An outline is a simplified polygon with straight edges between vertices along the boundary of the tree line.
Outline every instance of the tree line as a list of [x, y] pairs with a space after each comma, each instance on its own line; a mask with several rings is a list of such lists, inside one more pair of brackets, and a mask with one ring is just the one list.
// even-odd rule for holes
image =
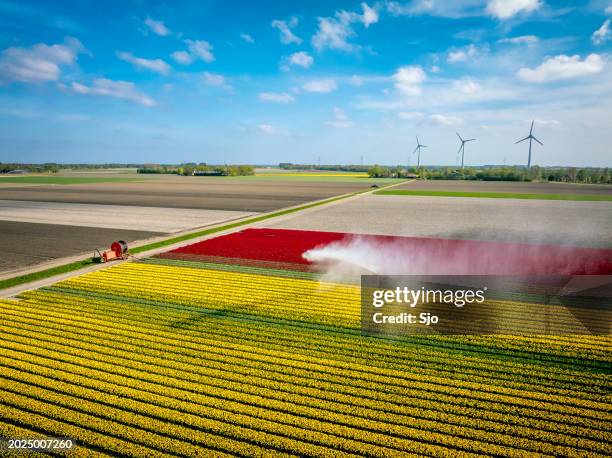
[[147, 164], [137, 169], [137, 173], [150, 174], [176, 174], [186, 176], [200, 175], [221, 176], [245, 176], [254, 175], [254, 167], [250, 165], [220, 165], [192, 164], [170, 165]]
[[493, 181], [540, 181], [563, 182], [594, 184], [612, 184], [610, 168], [547, 167], [535, 166], [529, 168], [516, 166], [467, 168], [459, 169], [448, 167], [425, 167], [415, 168], [389, 167], [374, 165], [368, 169], [368, 176], [378, 178], [403, 178], [410, 177], [435, 180], [470, 180]]

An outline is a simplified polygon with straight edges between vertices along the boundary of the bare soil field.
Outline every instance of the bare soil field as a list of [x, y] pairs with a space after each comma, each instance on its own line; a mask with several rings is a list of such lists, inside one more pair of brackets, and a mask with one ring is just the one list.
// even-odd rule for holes
[[114, 240], [125, 240], [129, 243], [150, 238], [162, 234], [158, 232], [100, 228], [96, 227], [83, 227], [4, 221], [0, 221], [0, 251], [2, 255], [0, 259], [0, 274], [11, 270], [31, 266], [62, 257], [74, 255], [91, 251], [97, 248], [107, 249]]
[[273, 224], [261, 223], [260, 227], [408, 236], [501, 241], [548, 244], [556, 244], [608, 248], [612, 247], [612, 202], [590, 202], [444, 197], [376, 195], [368, 195], [294, 215], [290, 215]]
[[151, 179], [135, 182], [34, 186], [30, 187], [18, 186], [0, 188], [0, 199], [10, 200], [140, 206], [242, 211], [251, 212], [264, 212], [360, 190], [368, 187], [370, 183], [323, 181], [272, 180], [260, 179], [254, 180], [196, 177], [172, 177], [174, 178]]
[[222, 210], [183, 209], [118, 205], [107, 205], [49, 202], [0, 200], [0, 220], [21, 222], [120, 229], [169, 233], [176, 232], [206, 226], [252, 215], [253, 213]]
[[438, 180], [419, 180], [400, 185], [394, 188], [398, 190], [403, 189], [408, 190], [431, 191], [472, 192], [492, 192], [550, 194], [580, 194], [603, 195], [612, 195], [612, 185], [592, 185], [584, 184], [544, 182], [514, 182], [480, 181]]
[[364, 182], [279, 180], [206, 177], [142, 176], [142, 180], [67, 184], [36, 184], [28, 186], [17, 184], [0, 186], [0, 248], [6, 253], [0, 264], [0, 273], [18, 268], [24, 268], [59, 257], [74, 255], [107, 246], [113, 240], [123, 238], [129, 242], [157, 235], [198, 228], [255, 214], [366, 189], [371, 184]]

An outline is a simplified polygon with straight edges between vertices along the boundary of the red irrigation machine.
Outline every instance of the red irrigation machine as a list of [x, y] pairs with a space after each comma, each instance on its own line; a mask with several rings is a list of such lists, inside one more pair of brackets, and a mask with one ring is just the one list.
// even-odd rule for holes
[[106, 251], [102, 252], [96, 249], [93, 258], [94, 262], [102, 263], [111, 261], [116, 260], [124, 260], [129, 258], [130, 256], [127, 243], [123, 240], [119, 240], [112, 243], [110, 249]]

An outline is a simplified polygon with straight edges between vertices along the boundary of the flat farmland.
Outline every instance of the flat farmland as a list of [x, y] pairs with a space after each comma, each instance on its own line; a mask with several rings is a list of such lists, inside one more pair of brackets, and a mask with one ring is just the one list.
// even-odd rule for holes
[[408, 236], [482, 240], [588, 246], [605, 248], [612, 247], [612, 202], [598, 202], [472, 198], [452, 197], [377, 195], [367, 195], [295, 215], [288, 216], [271, 224], [261, 223], [259, 227]]
[[398, 190], [433, 191], [466, 192], [488, 192], [511, 193], [557, 194], [607, 195], [608, 196], [612, 195], [612, 185], [597, 185], [565, 183], [531, 182], [515, 182], [481, 181], [439, 180], [420, 180], [400, 185], [394, 188]]
[[42, 224], [7, 221], [0, 221], [0, 250], [3, 254], [0, 258], [0, 274], [5, 273], [14, 269], [25, 268], [63, 257], [88, 252], [93, 253], [94, 248], [107, 247], [115, 240], [121, 239], [130, 242], [163, 235], [159, 232], [139, 230], [113, 229], [94, 227], [67, 226], [52, 224]]
[[254, 213], [223, 210], [211, 210], [153, 207], [49, 202], [0, 200], [0, 220], [28, 223], [37, 223], [74, 226], [79, 226], [142, 231], [151, 231], [163, 233], [171, 233], [218, 223], [248, 216]]
[[[97, 248], [107, 248], [112, 240], [123, 239], [130, 244], [157, 236], [200, 228], [290, 206], [366, 189], [371, 183], [358, 179], [342, 181], [320, 179], [312, 181], [292, 177], [271, 179], [258, 177], [241, 178], [155, 176], [139, 176], [126, 174], [106, 174], [100, 182], [100, 177], [62, 176], [41, 178], [54, 178], [56, 182], [11, 183], [0, 180], [0, 211], [1, 231], [0, 250], [6, 254], [0, 265], [0, 275], [6, 275], [15, 270], [29, 268], [64, 256], [87, 255]], [[42, 177], [23, 177], [33, 179]], [[133, 177], [128, 181], [125, 176]]]
[[[240, 244], [230, 235], [196, 244], [201, 252], [211, 242], [217, 254], [233, 256], [217, 264], [156, 257], [117, 265], [21, 294], [18, 301], [0, 299], [0, 435], [7, 437], [70, 437], [79, 443], [76, 456], [305, 456], [312, 457], [343, 456], [393, 457], [398, 456], [609, 456], [610, 390], [610, 337], [585, 335], [541, 336], [416, 335], [394, 340], [361, 332], [360, 289], [355, 285], [318, 281], [299, 272], [231, 264], [254, 247], [268, 243], [274, 231], [252, 231], [247, 244]], [[289, 262], [303, 250], [302, 240], [323, 241], [321, 234], [311, 233], [294, 238], [297, 250], [279, 250], [273, 255], [279, 262]], [[498, 303], [513, 313], [526, 305], [518, 301]], [[564, 316], [553, 325], [566, 326]]]
[[11, 200], [139, 206], [264, 212], [365, 189], [372, 184], [359, 178], [350, 181], [322, 180], [302, 180], [298, 178], [271, 179], [255, 177], [251, 179], [210, 177], [146, 177], [143, 181], [23, 187], [0, 187], [0, 199]]

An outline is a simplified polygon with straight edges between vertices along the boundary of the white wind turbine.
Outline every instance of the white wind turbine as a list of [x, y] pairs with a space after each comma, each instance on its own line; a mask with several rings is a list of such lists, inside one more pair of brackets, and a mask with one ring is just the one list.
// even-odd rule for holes
[[463, 139], [457, 131], [456, 134], [458, 137], [461, 143], [461, 145], [458, 151], [458, 154], [461, 153], [461, 169], [465, 168], [464, 167], [464, 159], [465, 147], [465, 143], [477, 140], [475, 138], [469, 139]]
[[420, 160], [421, 148], [425, 148], [428, 146], [420, 144], [418, 137], [418, 135], [416, 138], [417, 142], [417, 146], [413, 152], [413, 154], [417, 152], [418, 150], [417, 168], [421, 167], [420, 166]]
[[516, 144], [520, 143], [526, 140], [529, 140], [529, 149], [528, 162], [527, 167], [529, 168], [531, 167], [532, 145], [532, 141], [534, 140], [538, 143], [543, 146], [543, 143], [536, 138], [533, 134], [534, 120], [532, 120], [530, 131], [528, 136], [514, 143]]

